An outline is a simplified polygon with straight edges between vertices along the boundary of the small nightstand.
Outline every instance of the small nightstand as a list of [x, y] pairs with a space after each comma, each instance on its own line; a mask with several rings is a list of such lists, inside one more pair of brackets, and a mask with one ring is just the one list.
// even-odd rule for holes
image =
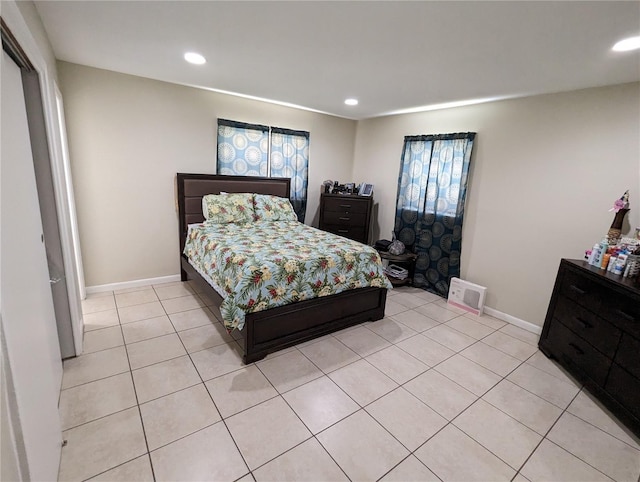
[[343, 236], [360, 242], [364, 244], [368, 244], [373, 200], [371, 196], [346, 195], [321, 193], [319, 229]]
[[378, 251], [382, 260], [386, 260], [390, 263], [408, 269], [408, 274], [407, 278], [400, 280], [387, 275], [387, 277], [393, 286], [411, 285], [415, 269], [415, 262], [417, 258], [417, 254], [407, 252], [401, 255], [393, 255], [386, 251]]

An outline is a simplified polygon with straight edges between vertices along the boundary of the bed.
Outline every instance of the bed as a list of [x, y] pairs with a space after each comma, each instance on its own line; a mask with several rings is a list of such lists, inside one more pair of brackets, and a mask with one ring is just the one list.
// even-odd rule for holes
[[[268, 354], [342, 329], [366, 321], [375, 321], [384, 317], [387, 290], [385, 286], [350, 289], [336, 294], [293, 302], [285, 305], [244, 314], [242, 331], [245, 352], [243, 359], [246, 364], [260, 360]], [[211, 284], [211, 278], [194, 267], [183, 253], [190, 225], [203, 223], [204, 219], [202, 204], [202, 197], [209, 194], [230, 193], [255, 193], [289, 198], [290, 179], [177, 173], [181, 281], [192, 281], [215, 302], [219, 309], [225, 300]]]

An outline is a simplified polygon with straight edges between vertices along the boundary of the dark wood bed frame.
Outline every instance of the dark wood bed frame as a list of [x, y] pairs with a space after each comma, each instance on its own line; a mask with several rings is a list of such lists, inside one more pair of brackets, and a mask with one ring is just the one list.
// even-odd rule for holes
[[[384, 317], [387, 290], [383, 288], [360, 288], [325, 297], [307, 300], [259, 312], [247, 314], [243, 330], [245, 351], [244, 362], [248, 364], [261, 359], [270, 353], [366, 321], [380, 320]], [[202, 197], [207, 194], [249, 192], [274, 195], [289, 198], [290, 188], [290, 179], [177, 173], [177, 193], [178, 199], [181, 277], [182, 281], [193, 280], [199, 288], [213, 298], [219, 308], [223, 299], [190, 264], [182, 253], [189, 224], [203, 222], [202, 205]]]

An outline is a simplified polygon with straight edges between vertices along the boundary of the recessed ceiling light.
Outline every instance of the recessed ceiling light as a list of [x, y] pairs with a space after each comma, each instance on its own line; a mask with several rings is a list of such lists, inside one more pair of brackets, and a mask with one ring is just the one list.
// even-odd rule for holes
[[633, 50], [640, 49], [640, 35], [635, 37], [631, 37], [620, 41], [615, 44], [612, 48], [612, 50], [621, 52]]
[[198, 65], [202, 65], [202, 64], [206, 63], [206, 59], [200, 54], [193, 52], [188, 52], [184, 54], [184, 58], [187, 62]]
[[346, 105], [353, 106], [358, 105], [358, 100], [354, 98], [349, 98], [344, 101], [344, 102]]

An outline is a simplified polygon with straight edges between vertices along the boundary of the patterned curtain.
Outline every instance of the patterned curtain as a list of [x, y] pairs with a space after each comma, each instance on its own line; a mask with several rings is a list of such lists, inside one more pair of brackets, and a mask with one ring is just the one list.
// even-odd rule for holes
[[249, 124], [223, 119], [218, 119], [218, 140], [217, 173], [224, 175], [268, 176], [269, 126]]
[[309, 149], [309, 133], [305, 131], [296, 131], [273, 127], [271, 133], [270, 177], [282, 177], [291, 179], [291, 190], [290, 199], [300, 222], [304, 222], [307, 200]]
[[300, 222], [304, 222], [307, 200], [309, 149], [309, 132], [300, 131], [239, 122], [225, 119], [218, 119], [218, 138], [217, 173], [224, 175], [238, 175], [291, 178], [290, 199]]
[[446, 297], [448, 293], [450, 278], [460, 276], [460, 257], [462, 238], [462, 228], [469, 167], [475, 132], [431, 136], [405, 136], [398, 185], [395, 225], [395, 234], [409, 249], [418, 254], [413, 282], [415, 286], [422, 287]]

